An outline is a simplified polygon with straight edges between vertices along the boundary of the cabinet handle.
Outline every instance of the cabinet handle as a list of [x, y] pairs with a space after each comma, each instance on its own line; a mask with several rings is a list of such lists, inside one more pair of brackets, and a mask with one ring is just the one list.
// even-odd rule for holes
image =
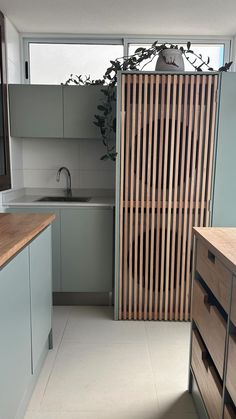
[[215, 261], [215, 256], [212, 252], [208, 250], [208, 258], [214, 265]]

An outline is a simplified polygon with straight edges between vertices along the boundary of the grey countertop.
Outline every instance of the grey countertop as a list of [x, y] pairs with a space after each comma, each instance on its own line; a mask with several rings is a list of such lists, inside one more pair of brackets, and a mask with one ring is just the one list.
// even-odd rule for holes
[[91, 199], [87, 202], [55, 202], [49, 201], [39, 202], [38, 199], [47, 196], [64, 196], [66, 192], [62, 189], [53, 189], [45, 188], [47, 189], [37, 188], [27, 188], [15, 191], [11, 191], [3, 195], [3, 201], [2, 205], [5, 207], [16, 207], [20, 206], [29, 207], [35, 206], [36, 207], [91, 207], [115, 207], [115, 191], [106, 189], [72, 189], [72, 196], [77, 197], [90, 197]]

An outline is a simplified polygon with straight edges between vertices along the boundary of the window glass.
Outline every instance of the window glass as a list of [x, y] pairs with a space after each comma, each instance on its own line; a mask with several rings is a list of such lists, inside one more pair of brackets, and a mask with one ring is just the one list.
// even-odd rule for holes
[[[224, 44], [192, 44], [192, 48], [196, 54], [202, 54], [203, 59], [207, 61], [208, 55], [210, 59], [210, 66], [216, 70], [224, 64]], [[150, 71], [154, 71], [156, 63], [157, 58], [156, 57], [150, 62], [146, 61], [141, 64], [141, 67], [145, 65], [144, 70]], [[132, 55], [138, 47], [143, 47], [147, 48], [151, 46], [151, 44], [129, 44], [129, 55]], [[188, 61], [184, 57], [185, 69], [187, 71], [194, 71], [194, 69]], [[178, 44], [180, 46], [182, 45], [185, 49], [187, 44]], [[190, 60], [193, 61], [193, 57], [190, 56]]]
[[33, 84], [59, 84], [63, 83], [69, 78], [71, 74], [81, 75], [89, 75], [93, 79], [97, 79], [102, 78], [106, 70], [110, 66], [110, 61], [123, 56], [123, 45], [95, 44], [76, 44], [44, 43], [30, 43], [29, 49], [30, 59], [30, 82]]

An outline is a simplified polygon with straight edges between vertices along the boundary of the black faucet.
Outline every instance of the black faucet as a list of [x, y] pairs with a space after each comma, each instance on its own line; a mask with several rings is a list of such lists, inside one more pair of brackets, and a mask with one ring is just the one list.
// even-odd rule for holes
[[60, 180], [60, 176], [62, 171], [64, 171], [66, 174], [67, 186], [66, 191], [66, 195], [71, 197], [72, 196], [71, 181], [71, 176], [70, 172], [68, 168], [63, 166], [64, 167], [59, 168], [56, 178], [57, 182], [61, 181]]

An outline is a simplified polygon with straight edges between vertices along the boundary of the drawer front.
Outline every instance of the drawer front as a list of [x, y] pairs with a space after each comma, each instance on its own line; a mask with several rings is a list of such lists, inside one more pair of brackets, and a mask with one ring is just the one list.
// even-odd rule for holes
[[222, 386], [215, 369], [213, 365], [211, 365], [209, 360], [207, 357], [207, 351], [204, 345], [198, 332], [195, 330], [193, 331], [192, 348], [192, 359], [191, 357], [192, 366], [199, 388], [207, 410], [210, 419], [221, 419], [222, 399]]
[[202, 242], [198, 238], [197, 243], [197, 248], [196, 269], [200, 275], [206, 283], [222, 306], [227, 313], [229, 312], [229, 306], [231, 286], [232, 275], [230, 271], [226, 268]]
[[233, 288], [232, 299], [231, 316], [231, 320], [235, 327], [236, 327], [236, 278], [234, 275], [233, 280]]
[[229, 337], [229, 342], [228, 361], [226, 382], [226, 385], [227, 389], [235, 405], [236, 405], [236, 335]]
[[225, 405], [224, 410], [224, 419], [236, 419], [236, 416], [233, 408], [229, 405]]
[[197, 325], [202, 337], [222, 379], [223, 379], [224, 357], [225, 350], [226, 330], [227, 325], [224, 319], [217, 308], [217, 307], [208, 304], [208, 294], [197, 280], [194, 280], [193, 287], [192, 314], [193, 319]]

